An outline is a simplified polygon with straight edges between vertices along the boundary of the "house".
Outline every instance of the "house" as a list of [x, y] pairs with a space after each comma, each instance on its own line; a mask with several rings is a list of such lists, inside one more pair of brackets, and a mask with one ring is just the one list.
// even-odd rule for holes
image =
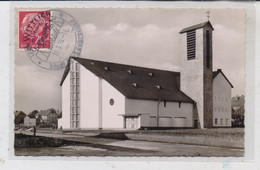
[[213, 72], [213, 119], [214, 121], [213, 126], [216, 127], [230, 127], [233, 125], [231, 124], [232, 118], [232, 108], [230, 107], [231, 105], [231, 88], [233, 88], [233, 86], [222, 71], [221, 69], [216, 70], [218, 71]]
[[34, 117], [32, 118], [27, 115], [28, 116], [24, 117], [24, 126], [33, 127], [31, 126], [36, 126], [36, 118]]
[[36, 112], [36, 116], [35, 114], [37, 120], [38, 120], [41, 125], [46, 125], [48, 126], [53, 125], [57, 126], [58, 116], [59, 115], [55, 113], [57, 112], [53, 109], [50, 109], [46, 110], [42, 110], [37, 113]]
[[[64, 129], [122, 129], [159, 128], [194, 128], [231, 127], [231, 91], [232, 85], [220, 69], [215, 72], [212, 71], [212, 32], [214, 29], [209, 21], [186, 28], [180, 31], [181, 47], [181, 52], [180, 56], [181, 64], [181, 72], [176, 72], [168, 71], [107, 62], [73, 57], [70, 58], [63, 74], [60, 85], [62, 86], [62, 108], [63, 114], [61, 119], [59, 119], [58, 126]], [[227, 102], [221, 102], [217, 100], [219, 97], [224, 98]]]

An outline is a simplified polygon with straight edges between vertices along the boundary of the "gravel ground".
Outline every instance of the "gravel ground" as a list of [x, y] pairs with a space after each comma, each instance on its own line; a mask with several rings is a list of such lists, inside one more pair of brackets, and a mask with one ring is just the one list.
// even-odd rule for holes
[[[15, 155], [20, 156], [165, 156], [169, 157], [173, 156], [196, 157], [213, 157], [211, 156], [220, 157], [240, 157], [244, 156], [244, 149], [241, 147], [237, 147], [236, 145], [243, 142], [243, 136], [244, 132], [243, 129], [232, 129], [187, 129], [171, 130], [127, 131], [123, 130], [117, 131], [79, 131], [73, 132], [65, 131], [65, 133], [61, 131], [50, 131], [46, 130], [42, 132], [38, 131], [38, 136], [45, 136], [45, 138], [49, 140], [55, 138], [66, 142], [62, 142], [62, 145], [58, 147], [50, 147], [47, 145], [44, 147], [39, 147], [33, 148], [25, 146], [24, 148], [15, 148]], [[220, 147], [211, 147], [213, 146], [222, 146]], [[120, 139], [122, 136], [124, 140]], [[92, 137], [94, 136], [100, 136], [98, 137]]]

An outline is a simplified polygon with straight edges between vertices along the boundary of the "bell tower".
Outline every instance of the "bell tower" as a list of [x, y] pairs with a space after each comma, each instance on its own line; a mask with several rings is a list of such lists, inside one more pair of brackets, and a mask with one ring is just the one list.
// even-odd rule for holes
[[209, 128], [213, 127], [213, 76], [212, 69], [213, 65], [212, 50], [212, 32], [214, 29], [209, 21], [202, 23], [185, 28], [180, 31], [180, 35], [181, 51], [180, 55], [181, 71], [181, 90], [190, 97], [196, 102], [198, 120], [201, 128]]

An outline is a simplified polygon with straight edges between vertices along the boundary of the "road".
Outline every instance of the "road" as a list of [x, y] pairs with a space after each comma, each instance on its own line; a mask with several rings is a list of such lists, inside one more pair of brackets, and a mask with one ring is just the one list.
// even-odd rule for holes
[[[16, 155], [21, 155], [44, 156], [42, 155], [51, 156], [193, 156], [201, 156], [206, 157], [210, 156], [219, 157], [224, 157], [228, 156], [237, 157], [242, 157], [244, 154], [244, 149], [239, 149], [218, 147], [206, 146], [184, 144], [180, 144], [161, 142], [142, 141], [132, 140], [124, 140], [92, 137], [96, 134], [87, 133], [81, 134], [67, 134], [37, 133], [37, 136], [41, 136], [50, 137], [67, 140], [68, 141], [81, 142], [81, 144], [65, 146], [54, 148], [47, 147], [39, 148], [16, 148]], [[26, 133], [29, 135], [32, 135], [31, 131]]]

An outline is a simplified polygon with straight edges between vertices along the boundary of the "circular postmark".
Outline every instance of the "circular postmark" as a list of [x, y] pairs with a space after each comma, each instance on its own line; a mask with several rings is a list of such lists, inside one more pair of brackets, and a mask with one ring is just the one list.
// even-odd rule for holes
[[79, 57], [82, 49], [83, 43], [83, 34], [79, 24], [71, 15], [61, 10], [53, 9], [55, 10], [44, 11], [40, 12], [36, 15], [30, 19], [27, 31], [24, 35], [24, 41], [27, 40], [28, 42], [24, 48], [26, 53], [33, 63], [42, 68], [52, 70], [56, 70], [64, 68], [67, 64], [69, 57]]

